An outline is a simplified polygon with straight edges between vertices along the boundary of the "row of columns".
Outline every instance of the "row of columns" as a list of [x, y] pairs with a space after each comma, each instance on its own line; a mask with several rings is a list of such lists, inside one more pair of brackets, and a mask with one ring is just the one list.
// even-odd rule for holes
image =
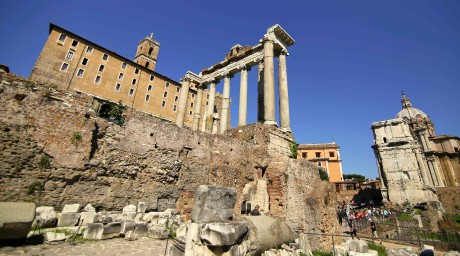
[[[265, 40], [263, 46], [263, 61], [258, 63], [258, 120], [266, 124], [277, 124], [275, 117], [275, 96], [274, 61], [274, 42], [270, 40]], [[282, 130], [290, 132], [289, 101], [286, 62], [287, 53], [283, 50], [278, 57], [278, 77], [280, 124]], [[247, 105], [248, 75], [249, 67], [245, 66], [241, 70], [238, 126], [243, 126], [247, 124]], [[227, 125], [229, 121], [230, 97], [230, 85], [231, 73], [224, 76], [224, 83], [221, 108], [219, 133], [222, 134], [227, 130]], [[200, 130], [213, 133], [214, 108], [216, 89], [216, 80], [210, 83], [208, 104], [205, 117], [205, 123]], [[188, 94], [190, 87], [190, 79], [184, 78], [182, 81], [182, 87], [176, 120], [176, 124], [181, 127], [184, 125], [184, 120], [186, 111]], [[194, 113], [192, 129], [197, 131], [200, 127], [201, 107], [204, 86], [200, 84], [197, 88], [197, 98]]]

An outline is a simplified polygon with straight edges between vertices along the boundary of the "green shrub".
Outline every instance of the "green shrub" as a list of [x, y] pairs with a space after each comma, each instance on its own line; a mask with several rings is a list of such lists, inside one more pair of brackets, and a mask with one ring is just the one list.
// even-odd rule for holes
[[33, 183], [28, 186], [27, 194], [30, 195], [34, 195], [36, 191], [37, 192], [40, 194], [42, 189], [43, 188], [42, 183], [41, 181], [34, 181]]
[[82, 135], [78, 132], [73, 132], [72, 137], [71, 135], [71, 140], [74, 145], [77, 146], [78, 146], [78, 145], [82, 140]]
[[50, 167], [50, 160], [48, 156], [44, 155], [40, 160], [39, 165], [41, 168], [45, 169]]
[[386, 255], [386, 251], [384, 246], [380, 246], [373, 243], [368, 243], [368, 249], [376, 250], [377, 251], [379, 256], [384, 256]]
[[315, 251], [312, 251], [313, 256], [333, 256], [333, 253], [331, 252]]
[[297, 147], [297, 143], [295, 141], [291, 141], [289, 145], [291, 154], [290, 157], [291, 158], [292, 158], [296, 159], [298, 154]]
[[327, 173], [322, 167], [318, 167], [318, 169], [319, 175], [321, 180], [325, 181], [329, 181], [329, 177]]

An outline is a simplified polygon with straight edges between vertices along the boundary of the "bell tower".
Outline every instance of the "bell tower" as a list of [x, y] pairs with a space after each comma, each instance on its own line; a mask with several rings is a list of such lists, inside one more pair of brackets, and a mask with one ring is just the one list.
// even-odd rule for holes
[[156, 64], [160, 45], [157, 41], [153, 39], [153, 33], [151, 33], [151, 34], [140, 41], [137, 50], [134, 60], [134, 62], [135, 62], [153, 71], [154, 71]]

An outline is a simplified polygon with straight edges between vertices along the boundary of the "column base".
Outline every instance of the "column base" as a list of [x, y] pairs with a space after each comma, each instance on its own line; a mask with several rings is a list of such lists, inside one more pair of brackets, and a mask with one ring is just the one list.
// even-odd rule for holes
[[264, 123], [264, 125], [278, 125], [276, 121], [265, 120]]
[[281, 131], [285, 132], [292, 133], [292, 131], [290, 127], [286, 127], [284, 128], [280, 128]]

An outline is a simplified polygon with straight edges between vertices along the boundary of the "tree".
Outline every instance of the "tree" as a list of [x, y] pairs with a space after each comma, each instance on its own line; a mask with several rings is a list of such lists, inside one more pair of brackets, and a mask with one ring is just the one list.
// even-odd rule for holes
[[327, 173], [322, 167], [318, 167], [318, 169], [319, 175], [321, 180], [325, 181], [329, 181], [329, 177]]
[[344, 180], [345, 180], [349, 179], [353, 181], [364, 182], [366, 181], [366, 177], [362, 175], [356, 174], [343, 174], [343, 176]]

